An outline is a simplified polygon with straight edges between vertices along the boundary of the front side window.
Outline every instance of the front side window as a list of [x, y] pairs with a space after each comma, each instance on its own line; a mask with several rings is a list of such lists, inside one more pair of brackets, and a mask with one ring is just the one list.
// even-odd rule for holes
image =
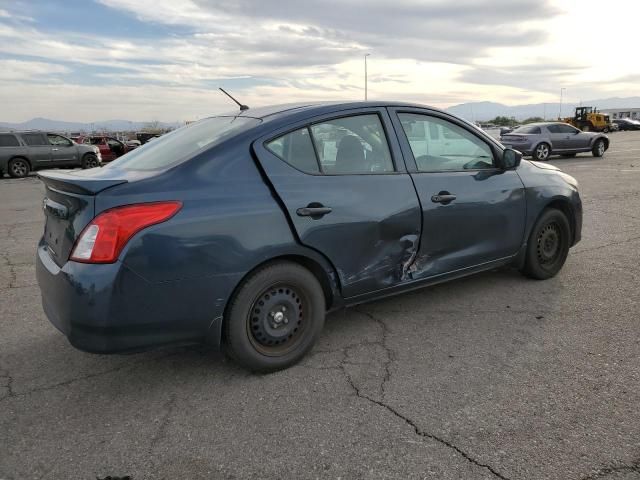
[[378, 114], [371, 114], [340, 118], [312, 125], [310, 129], [323, 173], [332, 174], [355, 174], [393, 172], [394, 168], [386, 136]]
[[[405, 113], [400, 113], [399, 118], [408, 140], [419, 171], [427, 172], [440, 171], [455, 171], [493, 168], [493, 152], [489, 145], [465, 129], [446, 120], [421, 114]], [[416, 135], [416, 132], [426, 132], [422, 135]]]
[[50, 144], [56, 146], [70, 146], [72, 145], [71, 141], [66, 138], [59, 135], [52, 134], [48, 134], [47, 137]]

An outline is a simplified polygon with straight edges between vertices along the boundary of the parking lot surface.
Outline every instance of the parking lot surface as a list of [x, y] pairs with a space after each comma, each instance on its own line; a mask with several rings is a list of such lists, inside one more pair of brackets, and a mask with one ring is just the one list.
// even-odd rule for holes
[[601, 160], [585, 154], [569, 159], [553, 157], [551, 162], [579, 180], [584, 204], [583, 240], [570, 252], [566, 266], [556, 278], [546, 281], [528, 280], [512, 269], [495, 271], [331, 314], [318, 345], [299, 365], [271, 375], [252, 375], [202, 347], [165, 349], [142, 354], [103, 356], [79, 352], [44, 318], [34, 272], [35, 246], [43, 227], [42, 188], [37, 178], [0, 179], [0, 479], [57, 478], [89, 479], [130, 475], [132, 479], [266, 478], [465, 479], [640, 479], [640, 132], [611, 133], [612, 146]]

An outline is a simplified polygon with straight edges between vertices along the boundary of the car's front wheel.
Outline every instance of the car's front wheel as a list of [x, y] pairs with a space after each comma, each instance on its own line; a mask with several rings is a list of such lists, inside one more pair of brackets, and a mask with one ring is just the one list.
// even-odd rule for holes
[[27, 176], [31, 170], [29, 162], [23, 158], [13, 158], [8, 164], [8, 172], [11, 177], [16, 178], [23, 178]]
[[96, 155], [91, 153], [88, 153], [83, 156], [82, 161], [82, 168], [85, 169], [94, 168], [99, 166], [99, 164], [98, 159]]
[[594, 144], [592, 148], [592, 153], [594, 157], [601, 157], [604, 155], [606, 148], [604, 140], [600, 139], [594, 143]]
[[287, 261], [279, 261], [261, 268], [244, 280], [232, 300], [225, 316], [224, 328], [225, 348], [230, 357], [249, 370], [264, 372], [274, 371], [291, 366], [301, 359], [312, 347], [323, 328], [325, 315], [325, 299], [322, 287], [316, 278], [310, 271], [298, 264]]
[[533, 156], [535, 160], [541, 161], [545, 161], [549, 158], [551, 153], [551, 149], [549, 145], [546, 143], [540, 143], [535, 149], [533, 153]]
[[528, 241], [525, 263], [522, 273], [534, 279], [547, 279], [556, 275], [565, 263], [571, 243], [571, 230], [568, 219], [562, 211], [555, 209], [546, 209], [537, 221], [533, 228]]

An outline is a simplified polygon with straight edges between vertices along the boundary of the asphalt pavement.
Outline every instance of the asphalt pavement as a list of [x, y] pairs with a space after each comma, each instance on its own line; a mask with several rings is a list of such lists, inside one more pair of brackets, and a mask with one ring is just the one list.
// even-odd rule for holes
[[42, 187], [37, 178], [0, 180], [0, 479], [90, 479], [128, 475], [133, 479], [361, 479], [580, 479], [640, 480], [640, 132], [611, 133], [612, 148], [600, 159], [584, 154], [572, 159], [552, 158], [551, 162], [579, 180], [584, 204], [583, 240], [571, 250], [566, 266], [555, 279], [532, 281], [511, 270], [500, 270], [333, 313], [317, 346], [298, 366], [270, 375], [252, 375], [204, 347], [174, 348], [133, 355], [96, 356], [75, 350], [44, 316], [34, 273], [35, 246], [43, 228]]

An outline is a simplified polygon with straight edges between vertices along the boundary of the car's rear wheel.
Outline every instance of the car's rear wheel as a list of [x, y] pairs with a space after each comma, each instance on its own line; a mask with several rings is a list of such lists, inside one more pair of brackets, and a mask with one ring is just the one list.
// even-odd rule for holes
[[97, 156], [91, 153], [88, 153], [83, 156], [82, 161], [82, 168], [85, 169], [94, 168], [99, 166], [99, 162], [98, 161]]
[[14, 158], [9, 161], [8, 166], [8, 172], [11, 177], [16, 178], [22, 178], [26, 177], [29, 173], [31, 169], [29, 162], [23, 158]]
[[606, 148], [604, 140], [600, 139], [594, 143], [594, 144], [592, 148], [592, 153], [594, 157], [601, 157], [604, 155]]
[[264, 372], [274, 371], [291, 366], [301, 359], [311, 348], [317, 339], [324, 325], [325, 309], [325, 299], [322, 287], [316, 278], [310, 271], [295, 263], [287, 261], [271, 263], [251, 274], [241, 285], [232, 300], [225, 316], [224, 331], [226, 350], [230, 357], [249, 370]]
[[562, 211], [555, 209], [546, 209], [534, 225], [528, 241], [525, 263], [522, 273], [534, 279], [547, 279], [556, 275], [565, 263], [570, 246], [571, 238], [571, 230], [568, 219]]
[[551, 152], [550, 146], [546, 143], [540, 143], [535, 149], [533, 155], [534, 159], [540, 161], [544, 161], [548, 160], [549, 156], [550, 156]]

